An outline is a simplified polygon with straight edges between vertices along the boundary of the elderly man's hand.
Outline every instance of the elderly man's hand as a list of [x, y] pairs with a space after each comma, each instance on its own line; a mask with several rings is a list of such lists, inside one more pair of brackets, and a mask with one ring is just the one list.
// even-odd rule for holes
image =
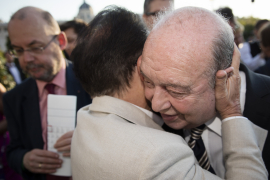
[[70, 131], [66, 133], [59, 138], [54, 146], [55, 150], [56, 149], [58, 150], [56, 151], [63, 152], [63, 156], [68, 157], [70, 157], [71, 141], [73, 134], [74, 131]]
[[232, 66], [225, 70], [221, 70], [216, 73], [216, 85], [215, 89], [216, 103], [216, 108], [220, 114], [222, 119], [223, 119], [234, 116], [241, 116], [240, 97], [240, 91], [241, 79], [239, 75], [240, 55], [240, 53], [235, 44], [234, 49], [234, 51], [232, 63]]
[[24, 155], [23, 162], [24, 167], [31, 172], [36, 173], [41, 173], [45, 174], [52, 173], [56, 172], [57, 169], [61, 167], [62, 161], [63, 160], [59, 159], [59, 155], [56, 153], [45, 150], [37, 149], [33, 149], [33, 150], [28, 152]]

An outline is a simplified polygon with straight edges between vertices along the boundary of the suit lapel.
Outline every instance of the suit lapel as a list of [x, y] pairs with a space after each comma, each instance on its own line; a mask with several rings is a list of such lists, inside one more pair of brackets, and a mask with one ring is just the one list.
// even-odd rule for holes
[[5, 64], [6, 69], [9, 74], [11, 74], [11, 73], [7, 64]]
[[22, 68], [20, 66], [19, 62], [17, 58], [16, 59], [15, 57], [14, 62], [20, 74], [21, 80], [22, 81], [24, 81], [26, 78], [25, 74], [23, 72]]
[[66, 84], [67, 94], [69, 95], [74, 94], [76, 93], [76, 89], [75, 91], [74, 88], [72, 88], [73, 75], [72, 68], [69, 61], [66, 60]]
[[43, 144], [44, 144], [42, 136], [41, 119], [40, 115], [39, 100], [38, 89], [35, 80], [31, 78], [31, 80], [30, 78], [28, 83], [27, 81], [26, 87], [23, 92], [24, 94], [24, 98], [22, 104], [22, 106], [23, 112], [27, 112], [23, 114], [23, 118], [25, 122], [25, 124], [27, 124], [26, 128], [29, 130], [25, 132], [28, 132], [32, 143], [34, 147], [37, 147], [43, 149]]
[[129, 122], [139, 125], [148, 127], [160, 130], [163, 130], [160, 126], [155, 123], [152, 119], [138, 108], [133, 105], [132, 104], [122, 100], [113, 97], [107, 96], [103, 96], [99, 97], [94, 98], [92, 103], [89, 107], [89, 110], [94, 111], [112, 114], [114, 114], [124, 119]]

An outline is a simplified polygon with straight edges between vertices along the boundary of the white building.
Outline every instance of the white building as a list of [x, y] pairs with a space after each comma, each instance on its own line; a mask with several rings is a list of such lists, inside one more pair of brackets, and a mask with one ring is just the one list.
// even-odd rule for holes
[[81, 19], [87, 23], [89, 23], [94, 17], [94, 15], [93, 10], [91, 6], [85, 2], [85, 0], [84, 1], [84, 3], [80, 6], [78, 15], [75, 18]]

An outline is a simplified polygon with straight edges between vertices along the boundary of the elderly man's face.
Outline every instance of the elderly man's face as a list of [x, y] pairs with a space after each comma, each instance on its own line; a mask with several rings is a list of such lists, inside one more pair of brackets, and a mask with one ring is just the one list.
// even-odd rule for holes
[[[209, 75], [206, 75], [206, 70], [209, 65], [210, 51], [206, 54], [205, 49], [208, 49], [208, 43], [203, 43], [206, 47], [200, 49], [190, 41], [186, 40], [185, 35], [180, 40], [170, 41], [168, 42], [169, 35], [163, 32], [150, 36], [147, 40], [142, 57], [138, 62], [141, 72], [141, 79], [143, 80], [145, 87], [145, 97], [152, 102], [152, 109], [157, 112], [160, 112], [165, 123], [169, 126], [174, 129], [191, 128], [196, 127], [215, 117], [216, 113], [215, 108], [215, 100], [214, 89], [209, 84]], [[199, 40], [196, 44], [200, 44]]]
[[51, 81], [55, 75], [59, 72], [61, 65], [61, 50], [57, 41], [57, 37], [53, 39], [54, 35], [50, 29], [47, 25], [45, 21], [42, 19], [37, 20], [35, 17], [31, 19], [27, 19], [21, 20], [15, 19], [10, 21], [8, 28], [10, 38], [12, 46], [16, 50], [21, 50], [21, 49], [25, 50], [33, 48], [44, 47], [48, 44], [48, 45], [44, 51], [40, 53], [36, 53], [33, 51], [24, 51], [23, 54], [18, 56], [19, 62], [22, 69], [32, 77], [39, 80], [46, 81]]

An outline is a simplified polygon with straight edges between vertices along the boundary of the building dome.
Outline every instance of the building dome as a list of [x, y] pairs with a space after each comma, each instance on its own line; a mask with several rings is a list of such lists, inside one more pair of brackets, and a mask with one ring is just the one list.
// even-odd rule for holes
[[81, 10], [82, 9], [88, 9], [92, 7], [88, 4], [84, 2], [80, 7], [79, 9]]
[[78, 15], [74, 18], [81, 19], [87, 23], [89, 23], [94, 17], [94, 15], [93, 10], [91, 6], [84, 1], [86, 0], [84, 0], [83, 4], [80, 6]]

